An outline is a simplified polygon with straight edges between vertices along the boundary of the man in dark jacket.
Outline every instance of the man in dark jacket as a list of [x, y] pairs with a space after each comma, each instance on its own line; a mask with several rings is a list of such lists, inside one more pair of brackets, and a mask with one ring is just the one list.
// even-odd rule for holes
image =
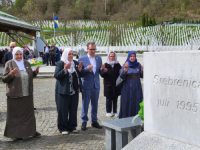
[[51, 46], [49, 50], [52, 54], [51, 53], [52, 66], [55, 66], [55, 58], [56, 52], [56, 48], [52, 42], [51, 45]]
[[12, 59], [13, 59], [12, 50], [13, 52], [14, 47], [16, 47], [16, 43], [15, 42], [11, 42], [10, 45], [10, 52], [5, 53], [4, 55], [4, 59], [3, 68], [5, 66], [6, 62]]

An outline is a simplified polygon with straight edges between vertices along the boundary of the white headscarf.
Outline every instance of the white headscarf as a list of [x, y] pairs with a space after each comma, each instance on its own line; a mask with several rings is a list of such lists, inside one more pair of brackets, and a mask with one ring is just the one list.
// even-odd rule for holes
[[70, 73], [74, 73], [72, 72], [77, 71], [75, 69], [75, 65], [73, 60], [71, 61], [68, 60], [68, 55], [70, 51], [73, 51], [72, 48], [65, 48], [61, 58], [62, 62], [63, 61], [67, 64], [69, 62], [71, 62], [71, 66], [69, 70], [68, 68], [68, 72]]
[[[13, 53], [13, 59], [16, 63], [20, 71], [21, 70], [26, 71], [24, 64], [23, 55], [23, 50], [19, 47], [15, 47], [13, 50], [12, 55]], [[20, 51], [22, 54], [22, 60], [18, 61], [15, 59], [15, 55], [17, 51]]]
[[60, 52], [60, 48], [58, 44], [56, 44], [56, 46]]
[[[117, 56], [115, 52], [111, 51], [111, 52], [110, 51], [107, 57], [107, 63], [111, 65], [113, 68], [114, 64], [120, 63], [117, 61]], [[110, 53], [113, 53], [115, 54], [115, 60], [114, 61], [110, 61], [109, 57]]]

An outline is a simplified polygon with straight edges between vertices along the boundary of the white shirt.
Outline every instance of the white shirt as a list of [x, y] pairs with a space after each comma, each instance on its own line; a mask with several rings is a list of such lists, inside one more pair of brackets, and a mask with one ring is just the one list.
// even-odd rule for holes
[[94, 75], [96, 72], [96, 63], [95, 56], [92, 58], [88, 53], [88, 56], [90, 63], [93, 67], [93, 70], [92, 68]]
[[45, 53], [49, 53], [49, 48], [47, 46], [45, 49]]

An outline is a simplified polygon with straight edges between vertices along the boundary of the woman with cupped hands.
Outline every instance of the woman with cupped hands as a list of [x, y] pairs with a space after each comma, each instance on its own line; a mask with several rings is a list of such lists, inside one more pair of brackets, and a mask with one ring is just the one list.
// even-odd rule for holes
[[56, 67], [55, 71], [54, 76], [57, 80], [56, 82], [55, 95], [56, 102], [58, 115], [58, 123], [57, 121], [58, 130], [63, 134], [68, 134], [68, 132], [71, 132], [76, 133], [79, 131], [76, 129], [77, 125], [77, 110], [78, 106], [79, 94], [82, 90], [82, 84], [80, 75], [81, 69], [82, 71], [83, 62], [78, 63], [77, 61], [73, 60], [73, 50], [70, 48], [66, 48], [63, 53], [60, 61], [56, 63]]
[[119, 118], [124, 118], [133, 116], [137, 115], [140, 108], [139, 103], [141, 103], [143, 99], [142, 87], [141, 83], [140, 78], [143, 78], [143, 68], [141, 64], [137, 61], [136, 54], [134, 51], [130, 51], [128, 55], [127, 59], [124, 64], [122, 68], [120, 73], [120, 77], [124, 80], [121, 92], [121, 96], [120, 109]]

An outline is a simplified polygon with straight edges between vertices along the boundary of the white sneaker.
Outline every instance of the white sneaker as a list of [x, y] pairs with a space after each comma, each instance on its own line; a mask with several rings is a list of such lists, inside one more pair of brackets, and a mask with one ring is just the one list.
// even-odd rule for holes
[[63, 135], [67, 135], [69, 133], [67, 131], [63, 131], [62, 133]]
[[112, 114], [110, 113], [106, 113], [106, 116], [111, 117], [112, 117]]
[[117, 118], [119, 116], [118, 113], [114, 113], [114, 114]]
[[72, 133], [78, 133], [78, 130], [73, 130]]

